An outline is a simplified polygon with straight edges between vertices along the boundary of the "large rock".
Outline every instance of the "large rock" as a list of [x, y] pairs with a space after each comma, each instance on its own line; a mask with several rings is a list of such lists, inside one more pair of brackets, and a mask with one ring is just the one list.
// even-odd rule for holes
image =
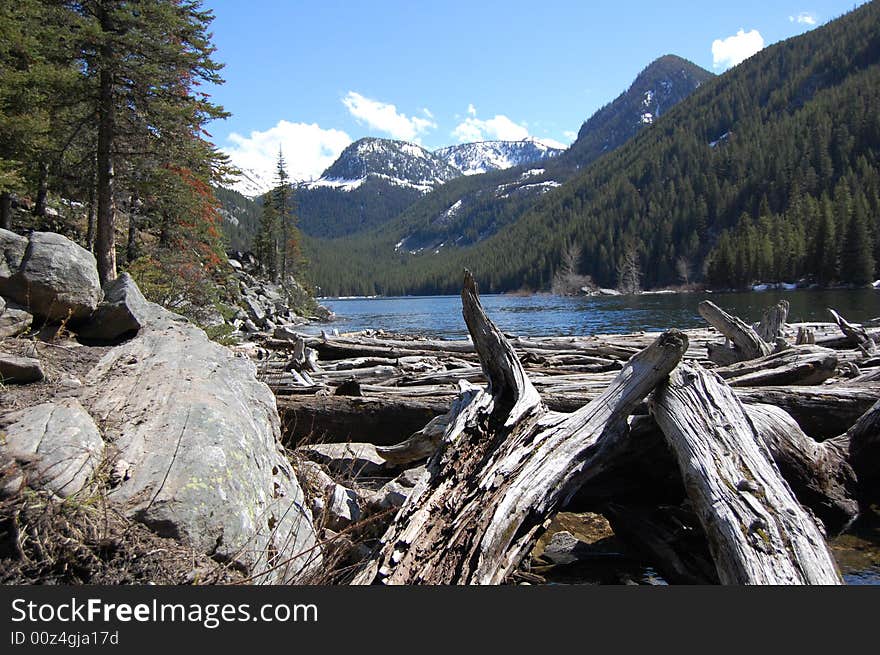
[[41, 381], [44, 377], [44, 373], [39, 359], [28, 357], [22, 357], [0, 352], [0, 383], [13, 383], [22, 384]]
[[148, 303], [134, 281], [128, 273], [122, 273], [117, 279], [108, 283], [104, 289], [104, 298], [86, 324], [77, 327], [78, 336], [89, 341], [114, 342], [134, 335], [146, 324], [149, 314]]
[[94, 311], [102, 296], [94, 255], [60, 234], [48, 232], [33, 232], [27, 242], [27, 247], [16, 272], [13, 265], [22, 241], [10, 238], [8, 233], [1, 235], [6, 265], [12, 275], [6, 276], [6, 271], [0, 271], [0, 294], [28, 308], [34, 314], [55, 321], [86, 318]]
[[184, 322], [181, 318], [149, 302], [149, 320], [137, 337], [110, 350], [84, 380], [82, 399], [118, 450], [118, 460], [125, 462], [126, 473], [109, 496], [128, 514], [162, 534], [174, 537], [221, 560], [235, 562], [255, 574], [266, 572], [256, 583], [283, 583], [299, 580], [321, 563], [313, 523], [301, 488], [280, 445], [280, 424], [274, 396], [266, 385], [256, 380], [256, 365], [208, 339], [204, 332]]
[[33, 322], [33, 316], [24, 310], [7, 305], [5, 309], [0, 316], [0, 339], [10, 337], [14, 337], [23, 333], [29, 329]]
[[63, 497], [68, 497], [82, 490], [90, 480], [101, 462], [104, 450], [104, 443], [94, 421], [76, 399], [65, 399], [56, 402], [46, 403], [7, 414], [0, 423], [4, 437], [0, 443], [0, 450], [6, 459], [14, 459], [20, 463], [30, 486], [47, 489]]
[[262, 324], [266, 317], [266, 313], [264, 308], [257, 298], [247, 295], [243, 297], [242, 301], [248, 314], [252, 321], [258, 325]]
[[27, 238], [7, 230], [0, 228], [0, 294], [3, 294], [3, 286], [14, 274], [18, 272], [28, 244]]

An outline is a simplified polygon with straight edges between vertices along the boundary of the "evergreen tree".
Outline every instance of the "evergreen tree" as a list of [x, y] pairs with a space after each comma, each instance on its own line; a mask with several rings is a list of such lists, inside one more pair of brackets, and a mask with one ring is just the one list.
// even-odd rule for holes
[[264, 201], [260, 217], [259, 231], [254, 242], [256, 256], [267, 275], [276, 280], [280, 271], [279, 262], [280, 223], [278, 214], [273, 202]]
[[829, 199], [826, 196], [820, 204], [819, 223], [813, 247], [813, 268], [820, 284], [829, 284], [838, 278], [838, 248], [837, 231], [832, 207]]
[[864, 218], [857, 213], [853, 212], [847, 225], [842, 248], [841, 265], [841, 279], [845, 282], [861, 286], [873, 282], [875, 264], [873, 254], [873, 243]]
[[97, 208], [96, 259], [102, 284], [116, 277], [115, 231], [116, 223], [116, 180], [128, 164], [153, 164], [157, 169], [180, 163], [169, 161], [169, 157], [180, 153], [180, 148], [191, 148], [203, 157], [211, 150], [201, 138], [201, 129], [208, 120], [227, 115], [196, 88], [201, 82], [220, 83], [219, 66], [211, 57], [214, 51], [207, 29], [213, 14], [202, 9], [199, 0], [152, 0], [148, 2], [132, 2], [125, 0], [82, 0], [64, 3], [82, 20], [80, 48], [86, 77], [94, 84], [93, 113], [97, 118], [96, 166]]
[[286, 280], [289, 272], [290, 258], [290, 252], [289, 243], [291, 236], [292, 211], [291, 202], [292, 193], [282, 150], [280, 146], [276, 168], [276, 186], [272, 195], [272, 200], [280, 225], [280, 258], [278, 273], [282, 280]]

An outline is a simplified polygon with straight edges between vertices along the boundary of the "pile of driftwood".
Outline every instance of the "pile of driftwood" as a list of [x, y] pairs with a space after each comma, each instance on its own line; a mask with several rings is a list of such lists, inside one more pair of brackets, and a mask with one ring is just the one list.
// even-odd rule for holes
[[516, 572], [556, 512], [564, 508], [602, 512], [620, 538], [641, 551], [671, 583], [837, 584], [841, 581], [825, 538], [846, 529], [876, 496], [880, 457], [880, 354], [874, 354], [877, 334], [851, 324], [832, 310], [833, 323], [789, 325], [784, 300], [752, 327], [707, 301], [699, 309], [712, 328], [637, 335], [521, 339], [504, 335], [484, 314], [473, 279], [466, 273], [462, 299], [469, 341], [439, 341], [374, 334], [268, 339], [256, 352], [263, 379], [275, 390], [291, 441], [318, 433], [336, 440], [373, 441], [387, 460], [401, 465], [428, 458], [427, 472], [397, 514], [355, 582], [362, 583], [501, 583]]

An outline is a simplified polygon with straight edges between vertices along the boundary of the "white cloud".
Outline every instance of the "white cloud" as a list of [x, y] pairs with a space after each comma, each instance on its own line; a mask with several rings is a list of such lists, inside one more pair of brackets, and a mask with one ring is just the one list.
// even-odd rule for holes
[[253, 131], [246, 137], [234, 132], [227, 138], [232, 145], [221, 148], [229, 157], [232, 163], [247, 174], [247, 178], [240, 179], [233, 187], [247, 195], [254, 195], [272, 189], [280, 146], [283, 153], [290, 178], [297, 181], [315, 179], [331, 164], [353, 140], [347, 133], [334, 129], [323, 129], [318, 124], [294, 123], [283, 120], [266, 131]]
[[462, 143], [489, 140], [515, 141], [525, 139], [530, 135], [527, 127], [516, 123], [506, 116], [502, 115], [497, 115], [493, 118], [486, 120], [478, 119], [473, 105], [469, 105], [468, 110], [469, 116], [456, 126], [451, 134]]
[[577, 132], [573, 131], [564, 131], [563, 134], [566, 138], [572, 141], [574, 141], [575, 140], [577, 136]]
[[419, 136], [429, 130], [437, 127], [430, 112], [425, 110], [426, 119], [416, 116], [410, 117], [398, 112], [395, 105], [373, 100], [353, 91], [349, 91], [342, 101], [351, 114], [360, 121], [364, 121], [372, 128], [389, 134], [392, 138], [415, 142], [419, 142]]
[[713, 41], [712, 46], [713, 64], [716, 69], [726, 69], [734, 66], [761, 50], [765, 44], [764, 39], [757, 29], [746, 32], [741, 28], [736, 34], [723, 39], [717, 39]]
[[475, 107], [471, 102], [468, 106], [467, 111], [468, 115], [473, 116], [475, 117], [477, 112]]
[[815, 26], [817, 23], [817, 17], [813, 14], [806, 12], [802, 12], [796, 16], [789, 16], [789, 22], [796, 23], [811, 26]]

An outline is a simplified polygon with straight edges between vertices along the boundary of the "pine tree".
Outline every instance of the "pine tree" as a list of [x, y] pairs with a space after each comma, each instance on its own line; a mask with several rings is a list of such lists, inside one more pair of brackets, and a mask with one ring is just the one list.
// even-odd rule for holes
[[292, 219], [291, 194], [285, 160], [280, 146], [276, 168], [276, 187], [273, 192], [272, 198], [280, 226], [280, 259], [278, 272], [282, 281], [286, 280], [289, 272], [290, 259], [289, 242], [291, 234], [290, 225]]
[[841, 277], [842, 281], [861, 286], [865, 285], [873, 281], [875, 264], [873, 254], [873, 243], [865, 219], [860, 214], [853, 212], [850, 217], [843, 240], [841, 260]]
[[[219, 66], [211, 57], [214, 51], [207, 29], [213, 17], [210, 11], [202, 10], [199, 0], [156, 0], [134, 3], [123, 0], [83, 0], [64, 3], [82, 20], [80, 47], [85, 75], [96, 88], [92, 110], [97, 119], [96, 167], [97, 207], [96, 257], [102, 284], [116, 277], [115, 241], [117, 180], [129, 164], [148, 165], [158, 169], [193, 162], [211, 165], [210, 149], [201, 138], [201, 129], [206, 121], [227, 115], [196, 88], [201, 82], [220, 83]], [[195, 158], [182, 162], [173, 158], [198, 153]], [[204, 180], [212, 171], [192, 169]]]
[[280, 232], [279, 217], [273, 202], [266, 198], [263, 204], [260, 219], [260, 227], [254, 243], [257, 258], [267, 275], [276, 280], [280, 270], [279, 265], [279, 254]]
[[830, 200], [825, 196], [820, 206], [818, 227], [813, 247], [813, 269], [816, 273], [819, 284], [829, 284], [838, 278], [838, 248], [837, 231]]

